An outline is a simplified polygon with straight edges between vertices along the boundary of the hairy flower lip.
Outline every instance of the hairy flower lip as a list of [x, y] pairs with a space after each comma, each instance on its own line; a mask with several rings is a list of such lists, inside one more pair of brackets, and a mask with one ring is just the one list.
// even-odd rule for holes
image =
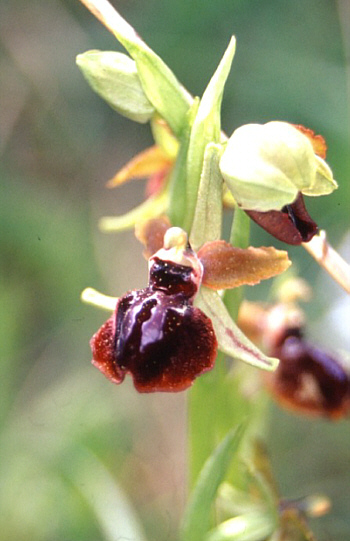
[[126, 374], [131, 374], [136, 389], [140, 392], [150, 392], [163, 391], [172, 392], [183, 391], [192, 385], [196, 377], [213, 368], [217, 352], [217, 343], [210, 319], [181, 294], [172, 295], [148, 287], [142, 290], [135, 290], [127, 293], [119, 299], [114, 313], [93, 337], [91, 341], [93, 356], [93, 364], [112, 382], [118, 384], [124, 380]]

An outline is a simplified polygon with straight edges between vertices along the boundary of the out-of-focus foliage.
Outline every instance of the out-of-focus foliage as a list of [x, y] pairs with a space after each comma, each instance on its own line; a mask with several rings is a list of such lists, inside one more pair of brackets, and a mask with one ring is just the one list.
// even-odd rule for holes
[[[99, 234], [96, 225], [100, 215], [123, 213], [142, 199], [141, 182], [109, 192], [104, 183], [129, 159], [152, 140], [147, 126], [139, 126], [117, 115], [89, 89], [75, 65], [75, 56], [88, 49], [122, 50], [114, 39], [76, 0], [4, 1], [0, 5], [0, 251], [1, 356], [0, 371], [0, 530], [3, 541], [60, 539], [85, 540], [129, 538], [145, 536], [153, 540], [174, 539], [184, 493], [184, 396], [138, 396], [127, 383], [119, 389], [103, 381], [90, 365], [89, 338], [106, 317], [79, 303], [80, 291], [90, 284], [114, 295], [145, 284], [147, 268], [133, 235], [113, 236]], [[333, 245], [342, 241], [349, 225], [350, 191], [348, 68], [344, 60], [349, 57], [350, 28], [346, 0], [218, 0], [213, 2], [114, 0], [116, 6], [193, 94], [202, 94], [232, 34], [237, 36], [237, 51], [223, 103], [223, 127], [228, 134], [243, 123], [282, 120], [306, 125], [325, 137], [329, 146], [328, 159], [340, 187], [332, 196], [308, 201], [311, 216], [326, 230]], [[334, 424], [295, 417], [273, 407], [269, 449], [283, 496], [296, 497], [319, 491], [327, 493], [333, 501], [332, 513], [315, 525], [321, 540], [349, 540], [349, 425], [346, 421]], [[313, 335], [332, 347], [346, 347], [346, 301], [337, 286], [332, 285], [300, 247], [289, 251], [298, 262], [300, 273], [315, 286], [314, 311], [310, 310]], [[270, 244], [272, 239], [252, 225], [253, 244]], [[264, 297], [268, 288], [259, 286], [248, 291], [250, 297]], [[142, 529], [122, 493], [126, 492], [143, 523]]]

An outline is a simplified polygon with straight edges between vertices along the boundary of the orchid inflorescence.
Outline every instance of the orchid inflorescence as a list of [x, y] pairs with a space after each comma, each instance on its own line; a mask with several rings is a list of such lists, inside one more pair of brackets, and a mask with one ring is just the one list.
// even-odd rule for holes
[[[338, 187], [326, 159], [327, 146], [323, 137], [302, 126], [279, 121], [241, 126], [228, 137], [222, 132], [220, 112], [224, 88], [235, 53], [236, 41], [232, 38], [201, 99], [192, 96], [178, 81], [174, 74], [106, 0], [81, 0], [124, 46], [130, 56], [118, 52], [93, 50], [77, 56], [77, 63], [91, 87], [115, 110], [133, 121], [150, 124], [155, 144], [131, 159], [107, 184], [110, 189], [136, 178], [147, 178], [145, 202], [123, 215], [101, 218], [100, 227], [104, 232], [117, 232], [133, 228], [144, 249], [149, 268], [148, 284], [116, 298], [104, 295], [89, 287], [82, 292], [83, 301], [113, 312], [91, 339], [93, 363], [112, 383], [120, 384], [128, 373], [132, 377], [136, 390], [143, 393], [183, 391], [191, 386], [197, 377], [214, 368], [218, 352], [261, 369], [266, 387], [281, 404], [299, 412], [335, 419], [348, 415], [350, 410], [350, 371], [346, 362], [308, 342], [304, 337], [305, 323], [303, 313], [295, 300], [307, 296], [308, 286], [294, 278], [284, 280], [289, 286], [289, 297], [281, 295], [275, 304], [242, 302], [242, 286], [255, 284], [285, 272], [291, 265], [287, 252], [270, 247], [248, 247], [249, 219], [286, 244], [303, 246], [346, 291], [350, 292], [350, 267], [328, 243], [326, 235], [308, 214], [305, 198], [329, 194]], [[266, 532], [265, 539], [276, 530], [276, 514], [252, 506], [253, 512], [223, 522], [206, 540], [236, 538], [237, 528], [243, 527], [247, 539], [256, 539], [256, 529]], [[314, 513], [319, 503], [326, 507], [324, 499], [281, 503], [275, 495], [267, 497], [279, 510], [279, 530], [282, 538], [296, 517], [297, 529], [303, 531], [307, 540], [311, 534], [304, 523], [305, 515]], [[205, 472], [211, 484], [210, 467], [215, 468], [215, 461], [227, 460], [236, 436], [228, 433]], [[204, 540], [205, 525], [190, 518], [184, 525], [183, 540]], [[222, 213], [234, 210], [230, 238], [222, 240]], [[197, 511], [203, 519], [203, 505], [201, 501]]]
[[[147, 244], [150, 264], [149, 285], [144, 289], [128, 293], [115, 302], [114, 314], [92, 338], [93, 362], [112, 382], [119, 383], [131, 372], [138, 391], [180, 391], [191, 385], [195, 377], [213, 367], [217, 341], [220, 351], [266, 370], [275, 370], [278, 360], [264, 355], [237, 327], [224, 303], [222, 291], [246, 284], [252, 285], [285, 271], [291, 265], [286, 253], [272, 248], [240, 248], [220, 239], [223, 207], [233, 208], [236, 216], [242, 211], [275, 237], [289, 244], [311, 244], [319, 229], [307, 212], [303, 197], [329, 194], [338, 186], [325, 160], [327, 147], [323, 137], [302, 126], [276, 121], [263, 125], [251, 124], [237, 128], [229, 139], [221, 132], [220, 109], [224, 88], [235, 52], [234, 36], [201, 99], [194, 98], [183, 88], [169, 69], [120, 16], [106, 2], [84, 2], [112, 31], [129, 52], [131, 57], [118, 52], [89, 51], [77, 57], [77, 63], [93, 89], [121, 114], [137, 122], [150, 122], [156, 144], [135, 157], [108, 182], [111, 188], [137, 177], [148, 177], [147, 200], [124, 216], [102, 218], [100, 225], [104, 231], [118, 231], [137, 226], [137, 236]], [[343, 286], [349, 287], [348, 269], [332, 263], [329, 250], [324, 259]], [[186, 274], [195, 277], [190, 294], [179, 287]], [[170, 268], [179, 291], [158, 285], [168, 279]], [[155, 260], [161, 281], [154, 281]], [[189, 334], [201, 336], [190, 346]], [[168, 247], [170, 230], [176, 246]], [[92, 301], [89, 289], [82, 298]], [[175, 326], [170, 325], [171, 318], [178, 320]]]

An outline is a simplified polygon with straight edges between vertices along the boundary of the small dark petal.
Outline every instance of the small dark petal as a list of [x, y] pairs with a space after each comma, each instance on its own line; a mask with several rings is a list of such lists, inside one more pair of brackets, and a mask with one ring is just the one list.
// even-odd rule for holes
[[146, 289], [130, 293], [121, 299], [116, 315], [115, 360], [119, 371], [123, 373], [127, 372], [132, 375], [136, 389], [140, 392], [169, 391], [181, 391], [189, 387], [197, 376], [213, 368], [217, 349], [217, 343], [210, 319], [197, 308], [193, 307], [182, 295], [168, 295], [160, 291], [154, 291]]
[[114, 315], [107, 320], [93, 336], [90, 342], [93, 355], [92, 364], [100, 370], [108, 379], [117, 384], [122, 382], [125, 376], [125, 372], [118, 367], [115, 362], [114, 339], [115, 334], [114, 329]]
[[249, 217], [269, 233], [279, 240], [292, 245], [298, 245], [304, 242], [308, 242], [318, 232], [318, 226], [311, 218], [307, 212], [302, 194], [300, 192], [297, 198], [291, 205], [286, 206], [280, 211], [270, 211], [266, 212], [252, 211], [245, 210]]
[[166, 294], [171, 295], [181, 293], [187, 298], [193, 297], [197, 291], [197, 285], [193, 279], [192, 275], [193, 271], [192, 267], [177, 264], [171, 261], [165, 261], [156, 257], [153, 257], [150, 269], [149, 281], [151, 289], [157, 289], [165, 292]]
[[159, 217], [150, 219], [146, 221], [136, 224], [135, 229], [135, 237], [144, 245], [145, 249], [143, 253], [144, 257], [148, 259], [163, 247], [164, 236], [166, 232], [171, 226], [170, 222], [167, 216], [164, 215]]
[[348, 414], [350, 407], [350, 378], [340, 363], [333, 357], [321, 349], [309, 344], [296, 334], [295, 336], [290, 336], [272, 353], [280, 359], [280, 363], [275, 373], [270, 375], [268, 384], [272, 392], [281, 403], [293, 409], [312, 414], [321, 415], [332, 418], [337, 418]]

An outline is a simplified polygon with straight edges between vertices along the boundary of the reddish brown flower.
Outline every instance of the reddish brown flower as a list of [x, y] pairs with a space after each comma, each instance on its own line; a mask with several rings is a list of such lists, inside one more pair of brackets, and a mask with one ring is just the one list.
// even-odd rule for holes
[[207, 315], [199, 308], [192, 305], [202, 283], [212, 289], [235, 287], [244, 284], [254, 284], [284, 271], [290, 264], [286, 253], [272, 248], [251, 248], [244, 250], [234, 247], [223, 241], [214, 241], [204, 244], [197, 254], [188, 246], [186, 233], [181, 228], [169, 228], [169, 220], [164, 217], [151, 220], [138, 227], [136, 233], [145, 246], [145, 256], [156, 252], [149, 260], [149, 284], [146, 288], [129, 292], [116, 301], [114, 313], [92, 338], [93, 364], [112, 382], [120, 384], [128, 373], [132, 375], [136, 389], [141, 392], [166, 391], [180, 391], [189, 387], [197, 376], [213, 368], [219, 341], [222, 351], [266, 369], [273, 369], [276, 359], [267, 358], [252, 344], [248, 342], [229, 317], [219, 296], [212, 291], [210, 299], [217, 306]]
[[275, 373], [267, 378], [268, 386], [270, 390], [280, 403], [294, 410], [305, 413], [329, 417], [334, 419], [348, 415], [350, 406], [350, 376], [335, 356], [307, 342], [303, 337], [300, 329], [289, 329], [281, 343], [274, 349], [273, 354], [280, 359], [280, 363]]
[[268, 307], [253, 303], [244, 303], [239, 317], [239, 323], [242, 329], [256, 342], [264, 345], [270, 355], [276, 356], [280, 362], [275, 372], [264, 374], [264, 381], [273, 398], [284, 407], [303, 414], [314, 415], [335, 419], [348, 416], [350, 411], [350, 370], [340, 357], [312, 344], [304, 338], [304, 314], [294, 303], [292, 298], [292, 301]]
[[[293, 203], [284, 207], [279, 211], [274, 210], [266, 212], [252, 211], [246, 211], [250, 218], [269, 233], [279, 240], [292, 245], [299, 245], [305, 242], [309, 242], [318, 231], [318, 226], [309, 215], [307, 211], [302, 193], [301, 192]], [[315, 154], [324, 160], [326, 158], [327, 146], [324, 138], [320, 135], [316, 135], [312, 130], [301, 125], [293, 125], [297, 129], [307, 137], [311, 143]]]
[[193, 298], [197, 292], [202, 273], [201, 266], [192, 250], [188, 248], [182, 254], [179, 262], [159, 257], [167, 250], [162, 250], [150, 260], [149, 284], [146, 288], [129, 292], [119, 299], [113, 315], [92, 338], [93, 364], [109, 379], [115, 383], [121, 383], [127, 373], [132, 375], [136, 389], [140, 392], [167, 391], [181, 391], [189, 387], [197, 376], [213, 368], [217, 350], [217, 343], [211, 321], [201, 310], [193, 306]]

